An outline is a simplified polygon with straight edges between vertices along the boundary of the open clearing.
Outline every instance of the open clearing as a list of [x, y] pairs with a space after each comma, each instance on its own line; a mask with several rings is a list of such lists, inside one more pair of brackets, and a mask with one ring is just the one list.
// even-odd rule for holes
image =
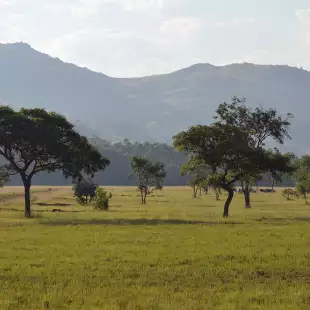
[[[148, 206], [142, 206], [134, 188], [109, 187], [113, 197], [109, 212], [99, 212], [76, 205], [69, 187], [50, 188], [46, 187], [34, 187], [32, 192], [33, 220], [23, 220], [23, 188], [7, 187], [0, 190], [0, 309], [183, 309], [310, 309], [310, 207], [305, 205], [303, 200], [287, 201], [279, 194], [252, 194], [253, 210], [244, 210], [243, 196], [237, 194], [230, 210], [230, 217], [226, 222], [222, 218], [224, 195], [218, 203], [212, 193], [194, 201], [188, 188], [167, 188], [162, 192], [149, 198]], [[65, 211], [57, 213], [50, 212], [55, 208]]]

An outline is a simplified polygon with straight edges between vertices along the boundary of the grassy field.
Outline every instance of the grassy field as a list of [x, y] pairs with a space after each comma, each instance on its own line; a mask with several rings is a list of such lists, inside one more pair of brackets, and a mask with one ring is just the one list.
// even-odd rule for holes
[[[304, 205], [303, 200], [287, 201], [279, 194], [253, 194], [253, 210], [245, 210], [242, 195], [237, 195], [231, 207], [230, 218], [226, 221], [222, 220], [223, 201], [216, 202], [213, 193], [196, 200], [191, 199], [191, 191], [186, 188], [167, 188], [161, 193], [150, 198], [147, 206], [142, 206], [134, 188], [108, 188], [114, 194], [109, 212], [97, 212], [89, 208], [77, 206], [68, 187], [50, 188], [41, 187], [33, 188], [33, 220], [23, 220], [23, 193], [21, 188], [6, 187], [0, 190], [0, 309], [112, 309], [310, 309], [310, 207]], [[60, 213], [50, 212], [55, 208], [65, 211]]]

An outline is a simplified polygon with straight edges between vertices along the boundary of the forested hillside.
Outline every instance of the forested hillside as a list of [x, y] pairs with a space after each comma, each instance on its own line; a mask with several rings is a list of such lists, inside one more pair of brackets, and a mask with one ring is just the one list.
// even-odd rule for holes
[[[135, 142], [131, 142], [127, 139], [121, 142], [113, 143], [97, 138], [91, 138], [90, 141], [104, 156], [111, 160], [111, 165], [103, 172], [96, 174], [95, 181], [101, 185], [120, 185], [125, 186], [130, 185], [134, 185], [134, 181], [129, 178], [130, 174], [132, 173], [130, 160], [132, 156], [140, 156], [148, 158], [153, 161], [159, 161], [164, 163], [167, 172], [167, 176], [164, 183], [166, 186], [187, 185], [190, 177], [182, 176], [180, 174], [180, 167], [189, 159], [184, 155], [176, 151], [173, 147], [167, 144], [154, 143], [154, 144], [147, 142], [143, 143]], [[71, 179], [65, 179], [62, 174], [57, 172], [58, 173], [41, 173], [33, 177], [33, 185], [71, 185], [72, 183]], [[22, 185], [22, 182], [19, 176], [15, 176], [11, 178], [9, 185]], [[287, 180], [282, 183], [285, 185], [291, 185], [293, 181]], [[263, 185], [269, 185], [265, 180], [259, 183]], [[2, 164], [4, 162], [2, 158], [1, 160]]]
[[[99, 138], [93, 138], [89, 140], [104, 156], [111, 160], [111, 164], [104, 172], [97, 174], [95, 178], [96, 182], [102, 185], [134, 185], [133, 181], [129, 179], [131, 172], [131, 167], [130, 160], [132, 156], [141, 156], [146, 157], [153, 161], [160, 161], [165, 164], [167, 175], [165, 182], [166, 185], [186, 185], [188, 178], [180, 176], [180, 166], [185, 163], [187, 158], [183, 155], [175, 150], [170, 146], [166, 144], [152, 144], [147, 142], [143, 143], [133, 143], [126, 139], [122, 142], [112, 143], [102, 140]], [[34, 177], [33, 182], [34, 185], [71, 185], [71, 179], [65, 180], [61, 173], [41, 173]], [[19, 176], [11, 177], [10, 185], [21, 185], [22, 183]]]

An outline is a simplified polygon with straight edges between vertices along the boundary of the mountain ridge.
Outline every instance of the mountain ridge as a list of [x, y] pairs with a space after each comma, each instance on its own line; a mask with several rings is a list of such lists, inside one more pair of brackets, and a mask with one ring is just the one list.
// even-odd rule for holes
[[292, 112], [295, 116], [292, 128], [293, 139], [288, 148], [308, 150], [306, 133], [310, 128], [307, 116], [310, 112], [310, 71], [284, 65], [260, 65], [247, 63], [216, 66], [206, 63], [197, 64], [168, 73], [130, 78], [117, 78], [64, 62], [59, 59], [37, 51], [26, 43], [14, 43], [12, 44], [0, 44], [0, 101], [13, 107], [42, 107], [63, 114], [73, 121], [80, 121], [84, 128], [83, 132], [87, 131], [85, 126], [102, 138], [110, 140], [116, 137], [126, 137], [132, 140], [144, 141], [149, 140], [170, 143], [173, 134], [195, 124], [209, 124], [219, 103], [230, 100], [232, 96], [246, 97], [250, 106], [254, 107], [258, 105], [275, 108], [281, 113]]

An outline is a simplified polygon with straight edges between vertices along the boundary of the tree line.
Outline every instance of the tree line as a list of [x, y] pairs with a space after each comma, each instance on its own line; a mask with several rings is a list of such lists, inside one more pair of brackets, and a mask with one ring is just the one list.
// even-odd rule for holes
[[[234, 187], [240, 184], [244, 196], [246, 208], [251, 208], [251, 194], [253, 187], [263, 180], [270, 182], [274, 185], [285, 180], [296, 180], [298, 189], [305, 197], [310, 190], [310, 161], [306, 156], [299, 159], [292, 153], [283, 154], [277, 149], [266, 149], [266, 142], [271, 139], [282, 145], [286, 139], [290, 139], [289, 132], [292, 114], [279, 115], [276, 110], [259, 107], [253, 109], [247, 106], [245, 99], [234, 97], [231, 103], [221, 103], [215, 113], [214, 122], [209, 125], [196, 125], [173, 136], [173, 147], [164, 144], [132, 143], [127, 139], [120, 143], [112, 144], [97, 138], [88, 139], [77, 132], [74, 127], [65, 117], [53, 112], [48, 112], [43, 109], [22, 109], [16, 111], [7, 106], [0, 106], [0, 155], [6, 160], [0, 170], [0, 185], [4, 185], [12, 177], [18, 174], [25, 188], [25, 217], [31, 217], [30, 198], [30, 190], [34, 177], [40, 174], [61, 172], [65, 179], [70, 179], [74, 184], [76, 193], [88, 184], [93, 184], [103, 170], [105, 175], [116, 159], [126, 156], [131, 166], [118, 167], [131, 183], [134, 179], [141, 196], [141, 202], [146, 204], [146, 196], [153, 191], [162, 189], [165, 179], [174, 174], [181, 178], [185, 176], [182, 180], [192, 186], [196, 198], [198, 189], [208, 191], [211, 187], [218, 195], [222, 190], [228, 193], [224, 208], [224, 217], [228, 216], [231, 202], [234, 196]], [[110, 198], [106, 193], [101, 192], [101, 200], [103, 204]], [[100, 195], [97, 185], [97, 195]], [[96, 191], [91, 194], [96, 197]]]

